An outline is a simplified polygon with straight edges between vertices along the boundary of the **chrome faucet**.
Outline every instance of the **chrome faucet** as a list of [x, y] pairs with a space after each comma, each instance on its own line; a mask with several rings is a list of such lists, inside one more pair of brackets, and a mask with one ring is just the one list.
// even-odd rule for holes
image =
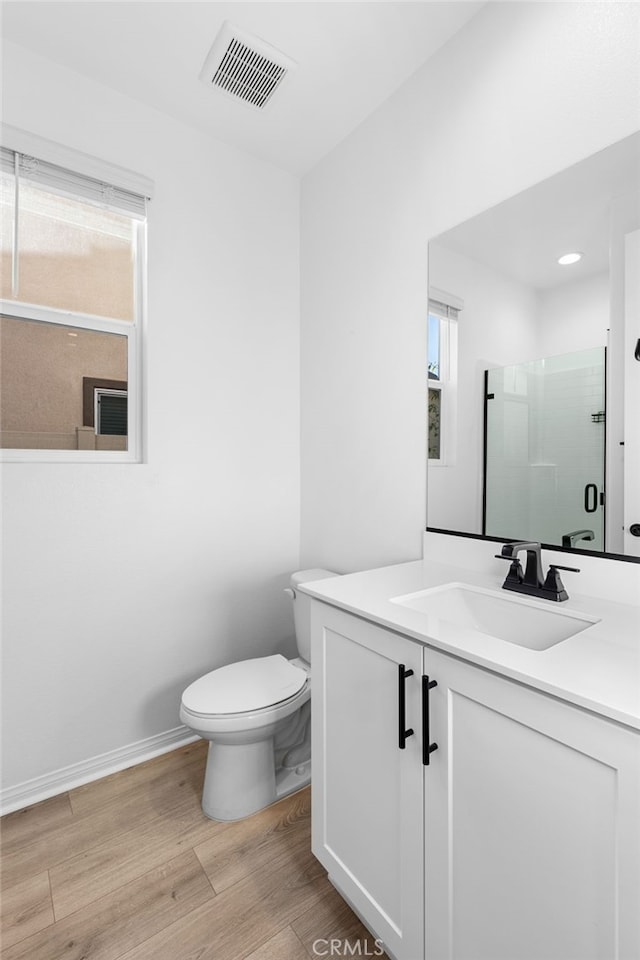
[[[581, 572], [576, 568], [551, 564], [545, 578], [543, 571], [540, 543], [523, 541], [504, 544], [497, 558], [511, 561], [510, 568], [502, 588], [508, 590], [555, 601], [562, 601], [568, 599], [568, 595], [561, 580], [558, 571], [563, 570], [573, 572]], [[524, 572], [517, 554], [524, 551], [527, 555], [526, 566]]]

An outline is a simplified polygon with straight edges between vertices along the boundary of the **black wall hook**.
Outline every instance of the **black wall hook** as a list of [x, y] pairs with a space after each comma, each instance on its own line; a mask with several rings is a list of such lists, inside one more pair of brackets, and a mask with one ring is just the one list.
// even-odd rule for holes
[[636, 344], [634, 355], [636, 360], [640, 361], [640, 338], [639, 338]]

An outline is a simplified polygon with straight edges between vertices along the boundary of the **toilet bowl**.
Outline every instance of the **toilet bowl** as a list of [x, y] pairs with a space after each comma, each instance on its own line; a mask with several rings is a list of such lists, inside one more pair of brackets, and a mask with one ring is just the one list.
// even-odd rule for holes
[[310, 711], [311, 679], [310, 654], [310, 599], [296, 590], [301, 583], [333, 577], [334, 573], [320, 568], [293, 573], [287, 593], [293, 598], [296, 635], [299, 657], [289, 660], [279, 654], [232, 663], [212, 671], [192, 683], [183, 693], [180, 708], [180, 721], [201, 737], [209, 741], [202, 805], [205, 815], [215, 820], [228, 821], [242, 819], [308, 784], [311, 776]]

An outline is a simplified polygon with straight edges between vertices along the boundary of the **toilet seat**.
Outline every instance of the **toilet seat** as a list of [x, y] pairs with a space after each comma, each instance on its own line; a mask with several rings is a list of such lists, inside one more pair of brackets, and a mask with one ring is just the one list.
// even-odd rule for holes
[[304, 688], [308, 678], [306, 671], [280, 655], [276, 655], [236, 662], [210, 672], [192, 683], [183, 693], [182, 706], [190, 715], [203, 717], [219, 717], [258, 712], [269, 709], [293, 698]]

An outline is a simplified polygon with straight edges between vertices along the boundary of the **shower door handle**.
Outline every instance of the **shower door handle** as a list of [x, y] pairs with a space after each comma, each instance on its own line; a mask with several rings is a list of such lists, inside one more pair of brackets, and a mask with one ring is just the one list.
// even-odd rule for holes
[[593, 483], [588, 483], [584, 489], [584, 508], [586, 513], [592, 513], [596, 511], [598, 506], [598, 490], [597, 485]]
[[399, 749], [405, 749], [407, 739], [415, 733], [412, 728], [406, 729], [406, 692], [405, 683], [406, 679], [415, 673], [412, 669], [406, 669], [404, 664], [398, 664], [398, 731]]

